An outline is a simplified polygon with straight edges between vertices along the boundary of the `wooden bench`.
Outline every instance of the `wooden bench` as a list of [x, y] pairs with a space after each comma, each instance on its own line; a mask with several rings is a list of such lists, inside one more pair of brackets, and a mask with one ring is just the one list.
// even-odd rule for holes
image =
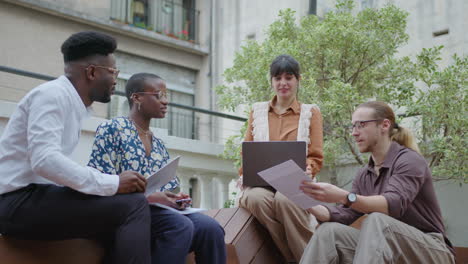
[[17, 264], [61, 264], [65, 263], [70, 264], [80, 264], [84, 263], [89, 264], [100, 264], [104, 254], [104, 250], [94, 241], [82, 239], [77, 239], [61, 241], [41, 241], [19, 240], [0, 236], [0, 263]]
[[[260, 225], [253, 216], [244, 209], [236, 208], [208, 210], [204, 213], [214, 218], [224, 227], [226, 235], [225, 239], [227, 250], [227, 263], [232, 264], [252, 264], [269, 263], [267, 264], [285, 263], [282, 257], [264, 227]], [[104, 251], [96, 242], [82, 239], [77, 239], [61, 241], [38, 241], [18, 240], [0, 236], [0, 263], [17, 264], [79, 264], [83, 263], [90, 264], [100, 264]], [[468, 247], [456, 247], [455, 249], [457, 256], [457, 264], [468, 264]], [[363, 219], [360, 219], [351, 225], [358, 229]], [[193, 254], [189, 254], [187, 261], [189, 263], [195, 263]]]
[[[273, 242], [267, 230], [247, 211], [241, 208], [227, 208], [207, 211], [203, 213], [216, 219], [225, 230], [225, 240], [227, 252], [227, 264], [259, 264], [263, 263], [267, 264], [281, 264], [285, 262], [279, 251]], [[188, 263], [195, 263], [193, 254], [189, 254]]]
[[468, 264], [468, 247], [455, 247], [456, 257], [457, 255], [456, 263], [459, 264]]
[[[264, 227], [260, 225], [254, 217], [244, 209], [236, 208], [224, 209], [205, 211], [206, 214], [216, 219], [225, 229], [225, 239], [227, 251], [228, 263], [232, 264], [249, 263], [256, 264], [265, 263], [278, 264], [284, 262], [279, 252], [276, 248]], [[0, 236], [0, 263], [19, 264], [79, 264], [83, 263], [92, 264], [97, 264], [101, 262], [104, 252], [102, 248], [94, 241], [82, 239], [77, 239], [61, 241], [34, 241], [13, 239], [4, 236]], [[194, 263], [194, 258], [192, 253], [188, 258], [188, 263]]]

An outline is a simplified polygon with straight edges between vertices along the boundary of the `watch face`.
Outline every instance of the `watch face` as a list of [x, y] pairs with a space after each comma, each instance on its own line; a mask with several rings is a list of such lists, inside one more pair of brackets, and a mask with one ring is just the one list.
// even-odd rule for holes
[[354, 193], [349, 193], [347, 199], [348, 197], [348, 201], [352, 203], [356, 202], [357, 198], [357, 195]]

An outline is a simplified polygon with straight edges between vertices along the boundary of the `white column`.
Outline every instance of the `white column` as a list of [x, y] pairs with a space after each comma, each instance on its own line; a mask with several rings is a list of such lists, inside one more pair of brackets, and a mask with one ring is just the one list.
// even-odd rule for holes
[[189, 179], [189, 183], [191, 184], [192, 192], [192, 206], [195, 207], [201, 207], [201, 181], [198, 177], [198, 175], [194, 175], [191, 179], [194, 179], [194, 181], [190, 181]]
[[212, 187], [212, 207], [216, 209], [223, 208], [224, 204], [223, 195], [223, 182], [221, 176], [218, 174], [213, 174]]
[[184, 193], [189, 194], [190, 184], [189, 182], [190, 180], [193, 176], [193, 171], [184, 169], [178, 169], [177, 173], [180, 180], [180, 191]]
[[232, 179], [225, 175], [221, 175], [219, 178], [220, 186], [219, 191], [219, 200], [221, 209], [223, 206], [224, 208], [224, 204], [228, 201], [229, 197], [229, 184]]
[[213, 173], [212, 178], [213, 176], [211, 186], [212, 192], [211, 197], [212, 203], [212, 207], [215, 209], [221, 208], [221, 206], [219, 204], [219, 196], [220, 182], [217, 174], [214, 174]]
[[207, 209], [211, 209], [213, 208], [212, 199], [212, 193], [213, 195], [212, 186], [212, 179], [213, 179], [212, 175], [206, 174], [202, 175], [197, 175], [197, 179], [199, 180], [200, 184], [200, 207], [203, 208]]
[[220, 174], [212, 174], [212, 191], [211, 195], [212, 199], [212, 207], [215, 209], [223, 208], [226, 202], [229, 198], [229, 184], [232, 180], [229, 176]]

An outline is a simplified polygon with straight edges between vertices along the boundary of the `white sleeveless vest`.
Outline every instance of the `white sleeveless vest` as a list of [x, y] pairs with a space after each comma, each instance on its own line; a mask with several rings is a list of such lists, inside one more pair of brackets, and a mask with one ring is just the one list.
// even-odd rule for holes
[[[253, 104], [252, 111], [253, 111], [252, 115], [253, 119], [252, 124], [252, 133], [254, 141], [269, 141], [269, 125], [268, 120], [269, 102], [258, 102]], [[301, 104], [301, 110], [299, 120], [297, 135], [297, 141], [305, 141], [308, 147], [310, 143], [309, 130], [312, 114], [311, 110], [315, 107], [318, 108], [317, 104]], [[307, 152], [307, 146], [306, 148], [306, 154]]]
[[[252, 115], [253, 119], [252, 124], [252, 133], [254, 141], [269, 141], [269, 125], [268, 120], [269, 102], [258, 102], [253, 104], [252, 111], [253, 111]], [[312, 116], [311, 110], [315, 107], [318, 109], [318, 106], [315, 104], [301, 104], [301, 109], [298, 127], [297, 137], [297, 141], [306, 141], [306, 156], [308, 152], [308, 145], [310, 142], [309, 134], [310, 120]], [[234, 206], [239, 208], [239, 203], [243, 196], [245, 190], [239, 190], [236, 195]], [[315, 230], [317, 223], [316, 219], [309, 213], [309, 224], [311, 229]], [[242, 185], [242, 176], [240, 179]], [[314, 183], [316, 180], [314, 177]]]

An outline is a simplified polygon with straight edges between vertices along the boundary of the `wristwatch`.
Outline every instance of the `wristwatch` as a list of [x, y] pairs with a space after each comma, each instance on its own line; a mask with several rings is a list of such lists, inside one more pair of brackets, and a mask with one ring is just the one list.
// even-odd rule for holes
[[357, 201], [357, 197], [356, 193], [355, 193], [349, 192], [351, 193], [348, 193], [347, 197], [347, 201], [344, 205], [344, 207], [348, 207], [347, 208], [351, 206], [351, 205]]

